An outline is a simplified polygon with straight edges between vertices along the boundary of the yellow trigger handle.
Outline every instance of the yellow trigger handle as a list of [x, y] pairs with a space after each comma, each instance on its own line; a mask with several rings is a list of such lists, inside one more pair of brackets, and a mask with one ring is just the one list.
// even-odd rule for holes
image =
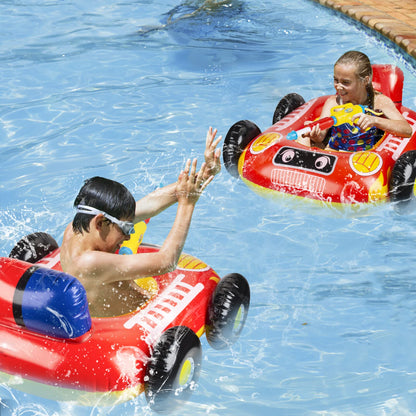
[[352, 119], [356, 114], [365, 113], [366, 107], [361, 105], [355, 105], [351, 103], [347, 103], [347, 104], [336, 106], [331, 109], [331, 117], [335, 117], [336, 121], [335, 121], [334, 125], [340, 125], [346, 123], [353, 125]]
[[134, 233], [131, 234], [129, 240], [124, 241], [120, 248], [119, 253], [123, 255], [137, 253], [138, 248], [142, 241], [144, 235], [147, 228], [147, 224], [148, 220], [139, 222], [134, 225]]

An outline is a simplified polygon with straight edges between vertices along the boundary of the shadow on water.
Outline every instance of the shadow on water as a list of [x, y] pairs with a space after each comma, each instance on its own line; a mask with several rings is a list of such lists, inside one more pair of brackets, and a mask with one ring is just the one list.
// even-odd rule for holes
[[236, 0], [202, 0], [198, 1], [186, 1], [181, 3], [177, 6], [162, 15], [161, 24], [159, 25], [150, 25], [142, 26], [139, 30], [140, 34], [145, 35], [155, 31], [168, 29], [172, 26], [180, 24], [184, 21], [193, 20], [194, 23], [200, 23], [211, 17], [222, 18], [228, 18], [236, 15], [242, 13], [243, 9], [243, 2]]
[[138, 32], [140, 36], [153, 37], [168, 35], [172, 47], [178, 48], [169, 64], [183, 71], [198, 72], [219, 72], [229, 70], [236, 66], [250, 67], [253, 62], [261, 61], [265, 66], [275, 55], [275, 50], [270, 50], [263, 36], [258, 36], [248, 28], [257, 26], [261, 21], [261, 17], [258, 11], [250, 10], [242, 1], [234, 0], [230, 1], [185, 1], [162, 15], [160, 25], [150, 26], [142, 26]]
[[197, 18], [204, 18], [215, 14], [221, 16], [221, 15], [228, 16], [231, 14], [241, 13], [243, 10], [243, 2], [236, 0], [225, 0], [221, 1], [215, 0], [207, 0], [203, 1], [186, 1], [172, 9], [163, 16], [167, 16], [166, 24], [172, 24], [176, 23], [180, 20], [196, 17]]
[[[261, 7], [256, 7], [240, 0], [216, 1], [185, 1], [160, 16], [160, 24], [141, 26], [138, 30], [139, 37], [155, 40], [162, 36], [164, 41], [162, 47], [177, 48], [174, 58], [169, 64], [181, 70], [193, 72], [232, 72], [236, 67], [244, 71], [248, 68], [252, 72], [254, 63], [259, 61], [262, 71], [273, 70], [278, 66], [282, 67], [287, 61], [292, 59], [293, 51], [303, 49], [303, 41], [299, 34], [306, 34], [304, 24], [292, 16], [282, 13], [279, 8], [265, 12]], [[317, 24], [317, 28], [307, 29], [307, 35], [311, 42], [319, 43], [322, 35], [322, 28]], [[269, 14], [266, 19], [273, 24], [265, 24], [265, 13]], [[276, 38], [281, 40], [276, 48]], [[258, 26], [262, 28], [261, 32], [258, 31]]]

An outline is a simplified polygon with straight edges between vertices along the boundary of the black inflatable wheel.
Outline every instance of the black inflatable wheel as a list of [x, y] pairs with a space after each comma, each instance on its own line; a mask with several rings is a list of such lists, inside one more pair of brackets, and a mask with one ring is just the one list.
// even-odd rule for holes
[[225, 138], [223, 148], [223, 158], [224, 164], [227, 170], [233, 177], [237, 178], [239, 177], [238, 168], [238, 162], [240, 157], [244, 150], [251, 141], [261, 133], [261, 132], [258, 126], [249, 120], [242, 120], [232, 125]]
[[303, 97], [296, 93], [291, 93], [286, 95], [281, 99], [277, 105], [273, 116], [273, 120], [272, 124], [276, 123], [291, 112], [305, 103]]
[[200, 369], [202, 358], [201, 344], [199, 338], [189, 327], [177, 326], [169, 329], [163, 334], [154, 348], [150, 361], [146, 369], [145, 386], [145, 396], [152, 410], [160, 413], [169, 412], [185, 400], [191, 395], [193, 386], [199, 378]]
[[209, 343], [214, 349], [223, 349], [233, 344], [238, 338], [244, 326], [249, 309], [250, 297], [250, 289], [247, 280], [241, 275], [237, 273], [232, 273], [221, 279], [214, 292], [208, 312], [206, 331], [206, 336]]
[[17, 259], [31, 263], [35, 263], [59, 247], [57, 243], [53, 237], [46, 233], [42, 232], [37, 232], [28, 235], [19, 240], [15, 247], [10, 251], [9, 257]]
[[405, 153], [400, 156], [394, 165], [390, 181], [390, 188], [389, 193], [390, 201], [394, 203], [396, 209], [400, 210], [412, 208], [416, 201], [416, 151], [412, 150]]

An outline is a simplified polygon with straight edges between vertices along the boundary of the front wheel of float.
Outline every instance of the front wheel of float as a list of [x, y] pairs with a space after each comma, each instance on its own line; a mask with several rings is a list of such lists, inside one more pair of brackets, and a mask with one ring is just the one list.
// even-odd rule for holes
[[276, 123], [293, 111], [305, 103], [304, 98], [300, 95], [296, 93], [289, 93], [282, 98], [277, 105], [273, 115], [272, 125]]
[[164, 332], [155, 346], [148, 365], [146, 369], [145, 384], [145, 395], [148, 402], [153, 411], [160, 413], [170, 412], [173, 409], [188, 399], [192, 392], [199, 377], [202, 358], [202, 352], [200, 340], [196, 334], [190, 329], [184, 326], [178, 326], [171, 328]]
[[232, 273], [222, 278], [218, 284], [213, 294], [208, 310], [206, 332], [206, 336], [209, 343], [214, 349], [223, 349], [235, 343], [239, 337], [243, 328], [248, 314], [250, 299], [250, 289], [247, 280], [241, 275], [237, 273]]
[[223, 157], [224, 165], [232, 177], [239, 178], [238, 167], [238, 163], [241, 155], [250, 142], [256, 137], [261, 134], [261, 132], [258, 126], [249, 120], [242, 120], [232, 125], [225, 138], [223, 146]]
[[53, 237], [46, 233], [42, 232], [37, 232], [28, 235], [19, 240], [11, 251], [9, 257], [24, 261], [31, 263], [35, 263], [59, 247], [57, 243]]
[[400, 213], [404, 213], [413, 209], [416, 204], [416, 150], [412, 150], [407, 152], [406, 152], [400, 156], [394, 165], [390, 181], [390, 187], [389, 194], [390, 200], [394, 205], [395, 210]]

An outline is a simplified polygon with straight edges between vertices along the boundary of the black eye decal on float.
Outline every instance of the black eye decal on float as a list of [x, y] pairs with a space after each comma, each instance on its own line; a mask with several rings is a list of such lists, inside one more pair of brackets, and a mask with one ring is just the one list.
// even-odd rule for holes
[[318, 152], [289, 147], [286, 146], [279, 149], [274, 158], [273, 162], [275, 165], [288, 167], [320, 173], [326, 175], [330, 175], [333, 171], [335, 167], [337, 159], [335, 155], [320, 153]]

